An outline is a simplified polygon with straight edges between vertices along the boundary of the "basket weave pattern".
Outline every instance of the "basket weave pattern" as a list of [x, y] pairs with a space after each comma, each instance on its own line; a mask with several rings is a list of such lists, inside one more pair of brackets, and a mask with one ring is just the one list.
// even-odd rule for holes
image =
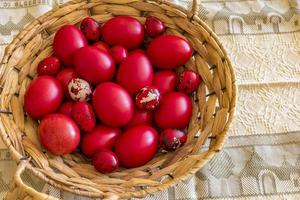
[[[165, 1], [134, 0], [75, 0], [49, 12], [36, 19], [17, 35], [13, 41], [6, 49], [0, 68], [0, 82], [1, 86], [0, 109], [0, 130], [2, 138], [7, 145], [16, 161], [21, 163], [15, 176], [15, 182], [7, 198], [16, 199], [17, 195], [21, 200], [27, 195], [41, 199], [47, 196], [23, 185], [19, 175], [26, 168], [39, 177], [55, 187], [80, 195], [110, 199], [117, 198], [143, 197], [148, 194], [163, 190], [195, 173], [222, 148], [234, 112], [236, 96], [235, 76], [230, 62], [226, 53], [213, 32], [203, 23], [197, 15], [198, 2], [194, 1], [190, 12]], [[55, 32], [62, 26], [66, 24], [77, 24], [88, 15], [102, 23], [117, 15], [130, 15], [144, 23], [147, 16], [154, 16], [162, 20], [167, 28], [167, 33], [178, 35], [187, 39], [193, 47], [194, 53], [192, 57], [184, 67], [196, 71], [201, 75], [203, 82], [193, 96], [193, 114], [188, 129], [188, 141], [184, 146], [175, 152], [163, 153], [158, 153], [155, 158], [144, 166], [133, 169], [126, 169], [120, 168], [116, 172], [106, 175], [96, 172], [86, 159], [78, 153], [71, 154], [59, 157], [44, 151], [39, 143], [37, 136], [37, 122], [29, 118], [23, 111], [23, 98], [27, 87], [32, 79], [36, 75], [36, 66], [43, 59], [52, 54], [52, 43]], [[205, 141], [209, 143], [209, 148], [200, 150]]]

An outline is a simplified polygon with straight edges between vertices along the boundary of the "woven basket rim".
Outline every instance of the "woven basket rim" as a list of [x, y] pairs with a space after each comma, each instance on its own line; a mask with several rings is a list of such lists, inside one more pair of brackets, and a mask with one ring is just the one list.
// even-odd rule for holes
[[[197, 16], [193, 15], [190, 20], [194, 21], [202, 26], [210, 35], [220, 48], [224, 56], [224, 59], [227, 61], [231, 76], [232, 80], [232, 101], [231, 101], [228, 119], [225, 126], [224, 131], [220, 134], [220, 138], [214, 146], [218, 146], [214, 148], [210, 148], [208, 152], [203, 156], [203, 162], [199, 163], [199, 162], [189, 171], [186, 172], [179, 177], [176, 177], [172, 180], [167, 183], [157, 186], [149, 188], [145, 188], [137, 191], [127, 193], [126, 196], [131, 197], [138, 197], [145, 196], [152, 193], [164, 190], [177, 183], [184, 180], [193, 175], [215, 155], [224, 145], [225, 139], [228, 134], [228, 130], [233, 118], [235, 113], [237, 88], [235, 82], [235, 75], [233, 67], [228, 55], [224, 47], [220, 42], [218, 37], [211, 29], [208, 25]], [[35, 19], [30, 23], [25, 26], [14, 38], [12, 42], [5, 48], [4, 54], [1, 62], [0, 69], [6, 64], [5, 60], [9, 50], [18, 42], [21, 35], [26, 34], [28, 28], [40, 23], [41, 19], [52, 14], [52, 13], [65, 6], [80, 2], [90, 2], [86, 0], [72, 0], [60, 6], [49, 11]], [[32, 165], [32, 162], [27, 167], [32, 173], [43, 180], [47, 183], [62, 190], [70, 192], [74, 194], [86, 196], [91, 197], [102, 197], [97, 192], [91, 192], [83, 191], [76, 189], [72, 189], [54, 181], [35, 169]], [[4, 142], [8, 147], [10, 152], [13, 154], [13, 158], [16, 162], [20, 162], [20, 160], [25, 159], [11, 144], [7, 139], [7, 135], [1, 130], [1, 136]], [[171, 2], [161, 1], [155, 0], [151, 0], [148, 2], [157, 2], [171, 6], [187, 14], [189, 12], [184, 8], [178, 6]], [[5, 77], [0, 77], [0, 80], [4, 78]]]

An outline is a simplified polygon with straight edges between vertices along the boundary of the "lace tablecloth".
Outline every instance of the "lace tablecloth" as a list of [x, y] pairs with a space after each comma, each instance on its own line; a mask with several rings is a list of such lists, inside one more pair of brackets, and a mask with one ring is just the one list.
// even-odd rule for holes
[[[219, 153], [201, 170], [193, 177], [165, 191], [146, 198], [147, 199], [225, 199], [256, 199], [260, 198], [275, 199], [300, 199], [300, 1], [294, 0], [230, 0], [226, 1], [216, 0], [202, 0], [199, 16], [218, 34], [220, 39], [229, 53], [236, 71], [238, 88], [238, 100], [236, 117], [231, 127], [229, 137], [223, 150]], [[5, 47], [25, 24], [54, 7], [58, 4], [50, 0], [0, 0], [0, 58], [2, 55]], [[10, 181], [16, 166], [4, 144], [0, 144], [1, 149], [0, 154], [0, 197], [2, 197], [8, 189]], [[39, 190], [64, 199], [86, 199], [65, 193], [47, 185], [27, 173], [24, 177], [27, 183]], [[186, 7], [189, 1], [179, 0], [174, 2]]]

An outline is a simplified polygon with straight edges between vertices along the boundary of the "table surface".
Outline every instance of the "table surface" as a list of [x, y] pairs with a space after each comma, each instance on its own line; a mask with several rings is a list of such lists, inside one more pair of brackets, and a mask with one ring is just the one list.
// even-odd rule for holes
[[[148, 197], [146, 199], [253, 199], [261, 198], [272, 199], [300, 199], [300, 1], [294, 0], [230, 0], [226, 1], [210, 0], [202, 0], [199, 15], [217, 34], [228, 52], [236, 72], [238, 89], [238, 96], [236, 117], [231, 126], [229, 136], [223, 150], [219, 153], [202, 169], [193, 177], [167, 190]], [[5, 47], [25, 24], [54, 7], [63, 1], [57, 2], [49, 0], [0, 0], [0, 58], [2, 57]], [[0, 140], [0, 197], [2, 197], [8, 189], [11, 178], [14, 173], [16, 165], [3, 143]], [[64, 199], [86, 199], [62, 192], [42, 182], [29, 174], [25, 174], [24, 179], [36, 189]], [[189, 0], [176, 0], [174, 2], [187, 8]]]

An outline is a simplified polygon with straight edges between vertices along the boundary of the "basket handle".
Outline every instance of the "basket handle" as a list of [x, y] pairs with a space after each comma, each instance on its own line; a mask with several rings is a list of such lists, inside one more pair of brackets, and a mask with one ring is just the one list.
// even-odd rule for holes
[[190, 10], [188, 10], [187, 15], [188, 18], [191, 19], [194, 17], [192, 16], [198, 15], [199, 8], [198, 4], [202, 3], [201, 2], [201, 0], [192, 0], [192, 6]]
[[21, 177], [21, 175], [24, 171], [25, 170], [27, 165], [28, 165], [28, 160], [21, 160], [14, 175], [13, 180], [10, 187], [10, 191], [6, 194], [5, 200], [13, 200], [24, 199], [30, 197], [32, 197], [28, 199], [41, 200], [60, 200], [52, 196], [46, 195], [48, 194], [41, 193], [30, 187], [24, 183]]

